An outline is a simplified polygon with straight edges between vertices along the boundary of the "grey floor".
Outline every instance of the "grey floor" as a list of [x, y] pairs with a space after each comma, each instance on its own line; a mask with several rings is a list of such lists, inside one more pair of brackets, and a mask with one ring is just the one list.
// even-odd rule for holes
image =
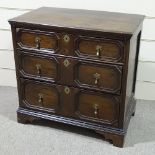
[[8, 87], [0, 87], [0, 155], [49, 155], [47, 154], [62, 155], [86, 155], [99, 155], [124, 155], [128, 154], [133, 155], [155, 155], [155, 101], [147, 101], [139, 100], [137, 104], [136, 114], [131, 120], [125, 142], [125, 148], [118, 148], [113, 146], [107, 142], [103, 141], [100, 136], [90, 131], [79, 128], [71, 128], [67, 126], [55, 124], [47, 127], [44, 123], [40, 124], [30, 124], [26, 125], [20, 124], [16, 122], [16, 111], [18, 104], [17, 93], [16, 88]]

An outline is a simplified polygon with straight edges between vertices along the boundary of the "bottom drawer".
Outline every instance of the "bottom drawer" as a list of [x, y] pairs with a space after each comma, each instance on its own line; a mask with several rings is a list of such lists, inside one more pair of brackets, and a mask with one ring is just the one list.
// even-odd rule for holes
[[74, 118], [88, 121], [92, 122], [96, 122], [116, 126], [118, 125], [119, 109], [119, 96], [112, 95], [104, 93], [102, 93], [71, 87], [42, 82], [30, 80], [27, 80], [21, 79], [21, 86], [20, 84], [21, 92], [21, 104], [20, 106], [28, 108], [34, 109], [51, 113], [54, 113], [60, 115]]
[[22, 103], [23, 103], [22, 106], [25, 106], [29, 108], [41, 110], [51, 112], [56, 112], [56, 111], [58, 108], [59, 102], [60, 104], [59, 97], [59, 93], [57, 88], [52, 86], [51, 85], [40, 82], [36, 82], [31, 80], [25, 80], [21, 79], [21, 81]]

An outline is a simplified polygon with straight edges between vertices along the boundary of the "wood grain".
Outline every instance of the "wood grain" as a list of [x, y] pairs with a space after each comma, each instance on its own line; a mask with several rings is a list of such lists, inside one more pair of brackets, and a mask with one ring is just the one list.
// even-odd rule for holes
[[[113, 141], [114, 145], [121, 147], [123, 146], [124, 139], [131, 116], [135, 111], [135, 105], [136, 103], [134, 97], [137, 66], [142, 26], [144, 16], [116, 13], [102, 12], [96, 11], [49, 8], [44, 7], [13, 19], [9, 21], [11, 25], [12, 30], [14, 50], [16, 66], [17, 82], [18, 86], [19, 102], [18, 115], [20, 122], [25, 122], [26, 115], [31, 115], [30, 119], [36, 118], [41, 118], [87, 128], [100, 132], [107, 140]], [[99, 59], [95, 60], [83, 55], [82, 57], [76, 54], [76, 50], [80, 42], [76, 42], [81, 36], [85, 36], [85, 38], [93, 38], [93, 41], [84, 42], [79, 47], [80, 50], [87, 52], [87, 55], [91, 55], [98, 43], [103, 49], [107, 51], [106, 56], [112, 59]], [[20, 28], [28, 30], [26, 34], [26, 44], [33, 46], [34, 37], [27, 35], [32, 32], [36, 31], [44, 41], [40, 48], [24, 48], [18, 44], [20, 36], [18, 33]], [[47, 78], [32, 76], [36, 72], [34, 65], [40, 63], [43, 68], [44, 75], [52, 78], [57, 76], [61, 77], [54, 81]], [[49, 44], [49, 38], [43, 38], [49, 33], [53, 33], [58, 39], [58, 48], [54, 49], [49, 53], [49, 47], [54, 44]], [[23, 62], [23, 69], [30, 74], [21, 75], [21, 62]], [[58, 68], [55, 67], [55, 63], [52, 62], [53, 58], [57, 64]], [[22, 57], [20, 53], [24, 53], [27, 57]], [[104, 57], [104, 53], [103, 52], [101, 56]]]
[[41, 8], [25, 14], [23, 15], [10, 20], [10, 22], [31, 23], [40, 24], [52, 26], [56, 26], [72, 28], [72, 27], [82, 29], [89, 29], [99, 31], [110, 32], [121, 33], [132, 34], [144, 18], [144, 16], [140, 15], [125, 14], [108, 12], [100, 11], [93, 11], [73, 9], [53, 8], [43, 7]]

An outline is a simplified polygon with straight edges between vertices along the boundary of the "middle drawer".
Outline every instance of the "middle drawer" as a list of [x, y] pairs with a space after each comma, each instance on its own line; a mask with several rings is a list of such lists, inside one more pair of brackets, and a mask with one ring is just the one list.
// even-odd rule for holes
[[121, 89], [122, 73], [122, 66], [114, 65], [99, 63], [95, 63], [88, 61], [78, 60], [77, 58], [73, 58], [45, 56], [33, 54], [28, 54], [23, 52], [19, 52], [19, 56], [21, 61], [19, 63], [20, 76], [30, 78], [49, 81], [60, 84], [84, 88], [92, 89], [102, 91], [110, 92], [118, 94], [120, 94]]

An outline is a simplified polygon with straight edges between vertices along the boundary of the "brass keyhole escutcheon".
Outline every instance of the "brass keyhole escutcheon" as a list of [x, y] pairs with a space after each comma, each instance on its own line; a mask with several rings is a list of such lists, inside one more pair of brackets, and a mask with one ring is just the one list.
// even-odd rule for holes
[[66, 33], [66, 36], [65, 34], [63, 38], [64, 42], [68, 43], [70, 40], [69, 34], [68, 36]]
[[70, 64], [69, 60], [67, 59], [65, 59], [63, 63], [65, 67], [68, 67]]
[[64, 90], [65, 94], [69, 94], [70, 92], [70, 88], [69, 87], [65, 87]]

